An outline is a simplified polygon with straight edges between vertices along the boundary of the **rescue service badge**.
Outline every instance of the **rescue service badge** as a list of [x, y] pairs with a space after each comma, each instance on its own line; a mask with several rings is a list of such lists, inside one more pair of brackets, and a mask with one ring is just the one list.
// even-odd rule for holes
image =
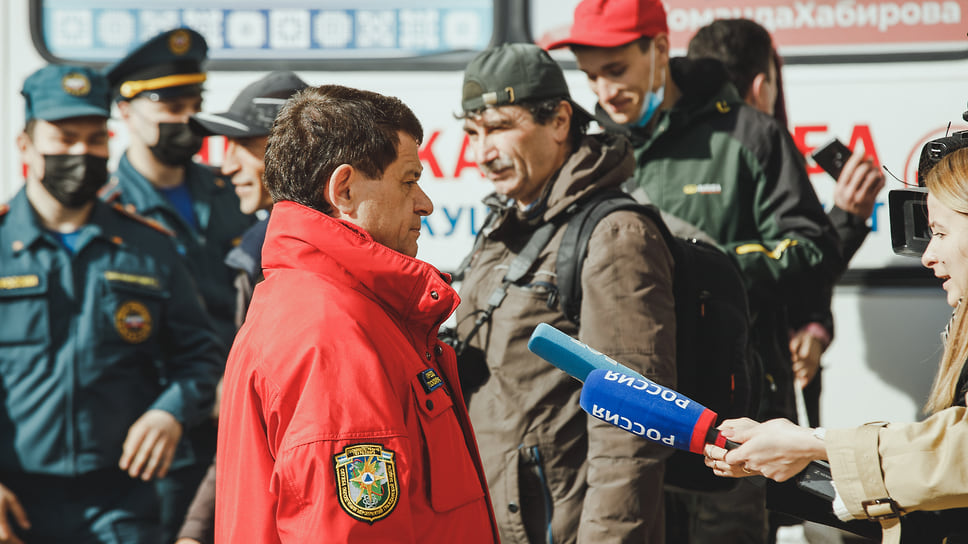
[[191, 47], [191, 36], [185, 30], [177, 30], [170, 35], [168, 42], [169, 50], [174, 54], [178, 56], [184, 55]]
[[67, 74], [62, 78], [61, 83], [63, 90], [67, 93], [73, 96], [85, 96], [89, 94], [91, 89], [91, 84], [86, 75], [76, 72], [72, 72]]
[[394, 458], [396, 453], [377, 444], [358, 444], [348, 446], [341, 452], [334, 456], [335, 471], [339, 504], [351, 517], [371, 524], [389, 515], [398, 503], [399, 489]]
[[141, 343], [148, 339], [152, 330], [152, 320], [151, 315], [147, 308], [140, 302], [131, 300], [120, 304], [114, 315], [114, 321], [115, 327], [120, 336], [126, 341], [133, 344]]

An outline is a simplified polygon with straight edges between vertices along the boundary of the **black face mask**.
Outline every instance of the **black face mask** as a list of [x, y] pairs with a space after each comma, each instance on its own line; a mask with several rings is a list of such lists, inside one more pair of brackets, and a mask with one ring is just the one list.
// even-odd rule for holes
[[181, 166], [191, 160], [192, 156], [202, 148], [203, 137], [193, 132], [187, 123], [159, 123], [159, 136], [157, 144], [149, 148], [152, 153], [160, 162], [170, 166]]
[[44, 155], [45, 165], [45, 174], [40, 181], [45, 188], [59, 203], [68, 208], [79, 208], [92, 201], [96, 198], [97, 192], [106, 182], [108, 177], [107, 164], [108, 158], [87, 154], [81, 155]]

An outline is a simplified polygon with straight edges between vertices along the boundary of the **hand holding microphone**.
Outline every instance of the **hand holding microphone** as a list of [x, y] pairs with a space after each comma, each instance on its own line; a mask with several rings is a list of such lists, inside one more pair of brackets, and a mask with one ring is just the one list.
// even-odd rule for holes
[[[528, 343], [529, 350], [584, 383], [580, 400], [582, 408], [593, 416], [651, 440], [679, 449], [701, 454], [706, 442], [729, 448], [737, 445], [722, 438], [714, 427], [717, 414], [675, 391], [660, 385], [549, 325], [542, 323], [537, 326]], [[619, 384], [618, 374], [625, 376]]]
[[[528, 343], [530, 350], [583, 383], [580, 399], [580, 406], [592, 416], [644, 438], [670, 447], [701, 454], [705, 451], [715, 454], [740, 447], [742, 441], [756, 437], [746, 435], [745, 420], [730, 420], [732, 429], [726, 432], [738, 442], [729, 441], [715, 426], [718, 414], [676, 391], [660, 385], [546, 324], [539, 324]], [[829, 465], [822, 461], [807, 461], [796, 476], [798, 487], [831, 501], [835, 497]], [[784, 419], [755, 425], [763, 437], [777, 436], [776, 431], [811, 433]], [[722, 476], [749, 476], [752, 471], [741, 474], [734, 471], [747, 466], [745, 462], [727, 469], [725, 465], [716, 473]], [[792, 477], [786, 473], [796, 467], [797, 463], [787, 463], [787, 470], [774, 472], [774, 476]], [[761, 461], [750, 458], [754, 465]], [[715, 469], [717, 465], [706, 462]], [[724, 459], [725, 453], [718, 458]]]
[[706, 465], [713, 469], [717, 475], [728, 477], [742, 477], [750, 475], [740, 469], [745, 468], [779, 482], [783, 482], [798, 475], [814, 461], [826, 457], [824, 442], [814, 436], [812, 429], [799, 426], [786, 419], [776, 419], [761, 423], [744, 418], [725, 421], [721, 427], [722, 433], [742, 443], [743, 447], [729, 452], [711, 445], [706, 447]]

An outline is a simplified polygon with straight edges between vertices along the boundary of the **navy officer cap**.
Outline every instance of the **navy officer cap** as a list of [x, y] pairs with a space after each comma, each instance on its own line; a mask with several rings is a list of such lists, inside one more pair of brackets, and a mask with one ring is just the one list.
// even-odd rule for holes
[[220, 113], [212, 113], [202, 112], [191, 116], [189, 124], [196, 133], [206, 136], [219, 135], [231, 138], [245, 138], [269, 135], [275, 119], [284, 104], [293, 94], [309, 86], [293, 72], [285, 71], [277, 71], [269, 74], [245, 87], [231, 105], [228, 111]]
[[110, 90], [106, 78], [96, 70], [87, 67], [51, 64], [34, 72], [25, 80], [21, 93], [25, 99], [25, 120], [40, 119], [46, 121], [57, 121], [70, 118], [90, 116], [110, 117]]
[[141, 95], [154, 101], [181, 96], [196, 96], [201, 94], [201, 85], [207, 78], [200, 65], [206, 60], [208, 48], [203, 36], [191, 28], [177, 28], [162, 33], [143, 43], [113, 65], [107, 68], [105, 73], [110, 84], [117, 94], [117, 100], [130, 100]]

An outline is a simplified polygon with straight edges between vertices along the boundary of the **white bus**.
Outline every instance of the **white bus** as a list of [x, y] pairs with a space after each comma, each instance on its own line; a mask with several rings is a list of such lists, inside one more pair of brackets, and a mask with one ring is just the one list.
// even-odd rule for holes
[[[532, 41], [569, 23], [575, 0], [161, 0], [11, 0], [0, 4], [3, 37], [0, 43], [0, 101], [4, 130], [0, 135], [0, 202], [8, 199], [21, 187], [23, 174], [13, 140], [23, 122], [22, 80], [45, 62], [68, 62], [104, 66], [122, 56], [130, 47], [163, 30], [186, 24], [206, 36], [210, 52], [204, 109], [223, 112], [241, 87], [273, 69], [294, 69], [310, 84], [337, 83], [396, 95], [413, 108], [424, 125], [426, 137], [420, 152], [425, 169], [422, 184], [435, 203], [435, 213], [424, 221], [419, 256], [444, 270], [453, 270], [468, 250], [486, 212], [479, 200], [491, 190], [469, 158], [461, 125], [453, 116], [459, 110], [462, 68], [478, 49], [505, 41]], [[852, 147], [859, 144], [901, 179], [913, 180], [921, 145], [951, 130], [968, 128], [960, 116], [968, 101], [967, 0], [666, 0], [673, 53], [681, 55], [694, 31], [714, 18], [750, 17], [769, 27], [786, 62], [783, 74], [791, 132], [805, 154], [834, 135]], [[873, 231], [835, 292], [836, 339], [824, 357], [823, 422], [829, 426], [853, 425], [876, 419], [917, 420], [940, 354], [939, 334], [951, 314], [938, 283], [914, 259], [895, 256], [890, 249], [886, 191], [902, 185], [890, 178], [872, 219]], [[566, 69], [574, 98], [591, 110], [595, 100], [568, 51], [554, 53]], [[830, 203], [833, 180], [814, 166], [810, 175], [822, 202]], [[221, 160], [222, 141], [212, 137], [199, 158], [216, 165]], [[123, 150], [125, 137], [118, 122], [112, 150]]]

